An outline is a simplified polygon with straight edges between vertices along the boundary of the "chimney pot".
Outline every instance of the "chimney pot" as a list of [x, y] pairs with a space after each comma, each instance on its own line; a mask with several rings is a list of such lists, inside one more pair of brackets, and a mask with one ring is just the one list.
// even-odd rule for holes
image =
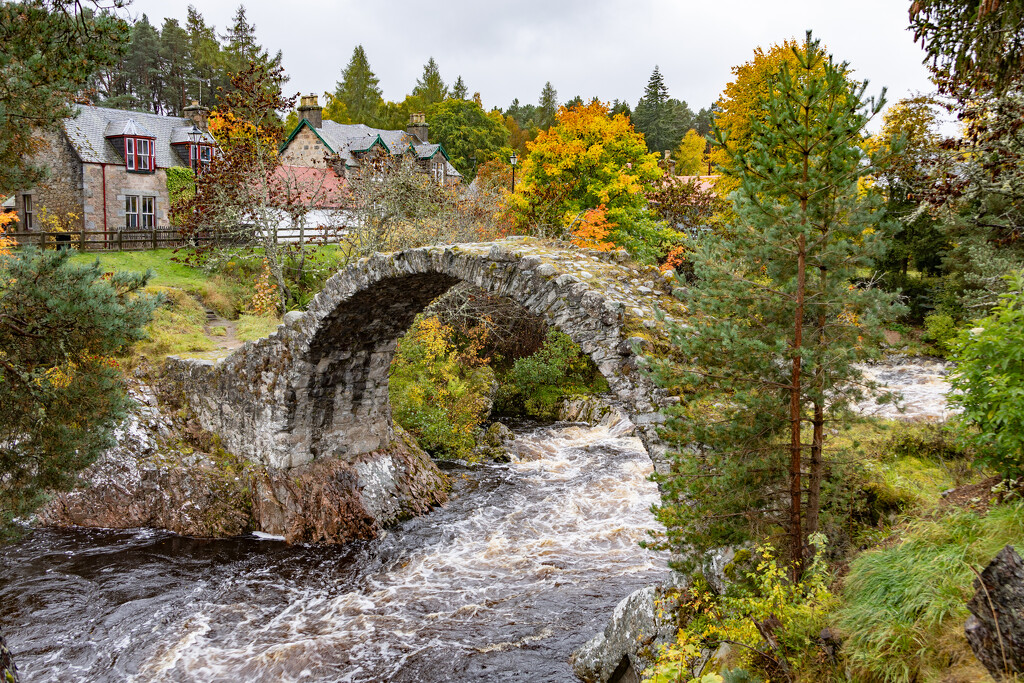
[[425, 113], [421, 112], [417, 112], [410, 115], [409, 123], [407, 129], [407, 133], [411, 136], [413, 136], [423, 143], [428, 143], [428, 132], [429, 126], [426, 122], [425, 117]]
[[312, 94], [301, 97], [298, 109], [299, 121], [306, 120], [315, 128], [322, 128], [322, 108], [318, 103], [318, 98], [316, 94]]

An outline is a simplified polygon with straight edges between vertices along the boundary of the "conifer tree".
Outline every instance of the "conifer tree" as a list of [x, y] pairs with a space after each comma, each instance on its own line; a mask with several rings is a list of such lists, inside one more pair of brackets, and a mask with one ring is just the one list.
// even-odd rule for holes
[[668, 98], [668, 90], [658, 67], [656, 65], [643, 94], [631, 116], [635, 128], [644, 135], [649, 150], [656, 153], [675, 148], [685, 133], [693, 124], [693, 113], [685, 102]]
[[187, 83], [191, 76], [191, 66], [193, 61], [189, 48], [189, 35], [176, 19], [166, 18], [160, 30], [160, 68], [163, 75], [162, 88], [159, 99], [164, 113], [171, 115], [180, 115], [182, 108], [189, 104], [187, 97]]
[[[794, 577], [813, 552], [807, 538], [820, 528], [821, 494], [828, 448], [826, 427], [842, 422], [864, 383], [855, 364], [877, 352], [882, 320], [893, 311], [891, 295], [853, 282], [883, 251], [877, 228], [884, 216], [878, 196], [858, 189], [858, 179], [874, 167], [862, 149], [865, 124], [883, 105], [865, 97], [866, 84], [847, 80], [848, 65], [835, 63], [808, 34], [792, 66], [785, 65], [761, 102], [767, 116], [751, 122], [753, 147], [729, 150], [740, 186], [733, 199], [737, 219], [727, 232], [705, 236], [692, 255], [697, 283], [679, 294], [689, 308], [691, 328], [673, 329], [680, 365], [660, 365], [660, 381], [692, 389], [673, 415], [672, 430], [679, 443], [670, 475], [663, 477], [663, 504], [657, 513], [668, 529], [667, 546], [680, 553], [773, 536], [785, 536]], [[725, 146], [724, 134], [718, 130], [715, 145]]]
[[557, 91], [555, 90], [550, 81], [545, 83], [541, 93], [536, 114], [536, 121], [539, 128], [543, 129], [547, 129], [554, 125], [558, 114], [559, 106]]
[[70, 252], [27, 249], [0, 259], [0, 392], [0, 532], [12, 517], [29, 514], [42, 502], [47, 490], [66, 490], [75, 484], [77, 474], [111, 444], [111, 431], [125, 415], [128, 401], [116, 359], [132, 343], [144, 337], [144, 330], [158, 299], [141, 292], [149, 276], [121, 271], [105, 276], [99, 264], [77, 265], [69, 260]]
[[344, 105], [344, 113], [348, 120], [338, 122], [345, 123], [351, 122], [373, 125], [377, 122], [380, 108], [383, 102], [379, 81], [371, 69], [363, 45], [357, 45], [348, 64], [342, 72], [342, 80], [337, 83], [334, 95], [334, 100]]
[[450, 96], [454, 99], [466, 100], [468, 93], [467, 88], [460, 74], [452, 88]]
[[448, 95], [448, 90], [439, 72], [439, 68], [433, 57], [430, 57], [427, 64], [424, 67], [423, 73], [413, 90], [413, 95], [422, 99], [427, 106], [444, 100]]

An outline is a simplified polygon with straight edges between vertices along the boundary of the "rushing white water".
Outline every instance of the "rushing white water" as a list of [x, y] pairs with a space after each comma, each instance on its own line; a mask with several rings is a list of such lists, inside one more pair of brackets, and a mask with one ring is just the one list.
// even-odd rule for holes
[[[35, 538], [0, 554], [0, 617], [28, 681], [444, 681], [574, 681], [567, 662], [569, 653], [600, 628], [617, 601], [637, 588], [666, 578], [664, 559], [637, 546], [654, 523], [649, 507], [659, 499], [655, 485], [647, 480], [652, 466], [639, 441], [611, 427], [556, 426], [520, 431], [512, 464], [449, 471], [455, 482], [452, 501], [444, 508], [407, 522], [377, 541], [340, 548], [295, 548], [270, 540], [200, 542], [159, 535], [132, 536], [38, 532]], [[34, 556], [35, 568], [16, 567], [19, 554]], [[160, 543], [179, 542], [181, 552], [167, 552]], [[40, 624], [41, 609], [55, 620]]]
[[950, 363], [935, 359], [921, 358], [900, 359], [895, 357], [884, 362], [862, 366], [862, 370], [867, 379], [877, 382], [885, 390], [897, 393], [900, 399], [894, 403], [879, 403], [871, 398], [860, 403], [857, 408], [861, 413], [887, 419], [906, 420], [944, 420], [955, 412], [948, 407], [946, 398], [951, 388], [946, 376], [951, 367]]

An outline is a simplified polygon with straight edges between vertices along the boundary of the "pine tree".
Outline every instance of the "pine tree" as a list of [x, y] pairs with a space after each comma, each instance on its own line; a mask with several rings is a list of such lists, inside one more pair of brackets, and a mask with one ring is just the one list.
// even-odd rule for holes
[[72, 94], [80, 93], [93, 83], [98, 71], [116, 65], [125, 51], [129, 38], [129, 24], [111, 12], [87, 12], [74, 0], [35, 0], [21, 3], [8, 2], [0, 3], [0, 33], [3, 37], [3, 47], [0, 51], [0, 71], [3, 75], [3, 86], [0, 90], [0, 194], [10, 194], [17, 189], [34, 186], [46, 171], [32, 162], [37, 140], [28, 131], [54, 128], [63, 119], [74, 114], [69, 104]]
[[537, 109], [536, 118], [537, 126], [542, 129], [547, 129], [555, 124], [559, 108], [557, 92], [552, 85], [550, 81], [547, 81], [541, 92]]
[[163, 76], [160, 100], [163, 113], [171, 115], [180, 115], [182, 108], [187, 105], [187, 82], [192, 76], [191, 72], [193, 61], [189, 47], [189, 35], [179, 24], [176, 19], [166, 18], [160, 30], [160, 69]]
[[444, 100], [448, 94], [448, 90], [439, 72], [439, 68], [433, 57], [430, 57], [427, 64], [424, 67], [423, 73], [413, 90], [413, 96], [422, 98], [426, 105], [430, 105]]
[[373, 125], [377, 122], [380, 108], [383, 102], [379, 81], [371, 69], [363, 45], [357, 45], [348, 64], [342, 72], [342, 80], [336, 84], [334, 99], [345, 106], [345, 114], [350, 122]]
[[107, 277], [98, 263], [80, 266], [70, 261], [70, 252], [25, 249], [12, 256], [0, 256], [0, 347], [5, 351], [0, 358], [0, 530], [14, 517], [30, 514], [50, 490], [67, 490], [75, 484], [78, 472], [90, 463], [112, 442], [111, 432], [123, 417], [129, 404], [116, 359], [132, 343], [145, 337], [144, 329], [158, 300], [141, 292], [149, 276], [120, 271]]
[[460, 74], [452, 88], [450, 95], [452, 99], [466, 100], [468, 92], [465, 84]]
[[[671, 426], [680, 445], [669, 475], [663, 477], [663, 504], [657, 513], [668, 529], [667, 546], [680, 553], [779, 535], [786, 536], [790, 563], [796, 577], [813, 551], [808, 537], [820, 529], [821, 492], [827, 454], [826, 425], [841, 423], [864, 381], [854, 364], [876, 353], [883, 319], [894, 311], [891, 294], [853, 284], [861, 269], [870, 269], [883, 247], [877, 229], [884, 216], [878, 196], [858, 189], [858, 179], [875, 167], [862, 150], [865, 124], [883, 105], [864, 97], [866, 84], [847, 80], [848, 64], [836, 64], [808, 34], [793, 69], [786, 65], [761, 103], [768, 115], [752, 124], [756, 146], [730, 152], [740, 185], [733, 201], [737, 218], [730, 231], [702, 238], [692, 256], [697, 283], [681, 295], [690, 310], [690, 329], [673, 329], [680, 365], [660, 365], [661, 382], [690, 386], [686, 401], [675, 410]], [[724, 147], [724, 136], [718, 131], [716, 146]]]
[[215, 99], [218, 86], [224, 85], [221, 50], [214, 27], [206, 24], [204, 17], [193, 6], [189, 4], [185, 29], [188, 34], [189, 50], [192, 60], [190, 77], [187, 86], [188, 98], [208, 107], [215, 105]]
[[686, 102], [669, 98], [667, 87], [657, 65], [655, 66], [644, 93], [633, 112], [632, 120], [636, 129], [644, 134], [649, 150], [656, 153], [675, 148], [687, 131], [693, 126], [694, 116]]
[[159, 98], [162, 87], [162, 76], [160, 60], [160, 37], [156, 30], [148, 20], [144, 13], [141, 18], [132, 28], [132, 39], [129, 47], [126, 67], [128, 72], [132, 97], [131, 107], [155, 113], [161, 113]]

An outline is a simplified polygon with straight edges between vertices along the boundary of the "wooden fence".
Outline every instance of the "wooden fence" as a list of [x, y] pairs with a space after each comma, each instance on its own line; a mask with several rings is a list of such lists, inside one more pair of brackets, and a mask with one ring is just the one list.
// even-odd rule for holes
[[[6, 232], [6, 236], [14, 239], [18, 246], [36, 246], [49, 249], [72, 248], [87, 252], [139, 251], [163, 248], [175, 248], [211, 244], [238, 245], [239, 235], [224, 236], [215, 234], [201, 234], [185, 236], [177, 229], [171, 228], [152, 229], [129, 229], [105, 232], [80, 231], [76, 232], [52, 232], [46, 231]], [[316, 228], [278, 230], [277, 239], [278, 243], [299, 244], [318, 244], [339, 243], [345, 231], [327, 230]]]

